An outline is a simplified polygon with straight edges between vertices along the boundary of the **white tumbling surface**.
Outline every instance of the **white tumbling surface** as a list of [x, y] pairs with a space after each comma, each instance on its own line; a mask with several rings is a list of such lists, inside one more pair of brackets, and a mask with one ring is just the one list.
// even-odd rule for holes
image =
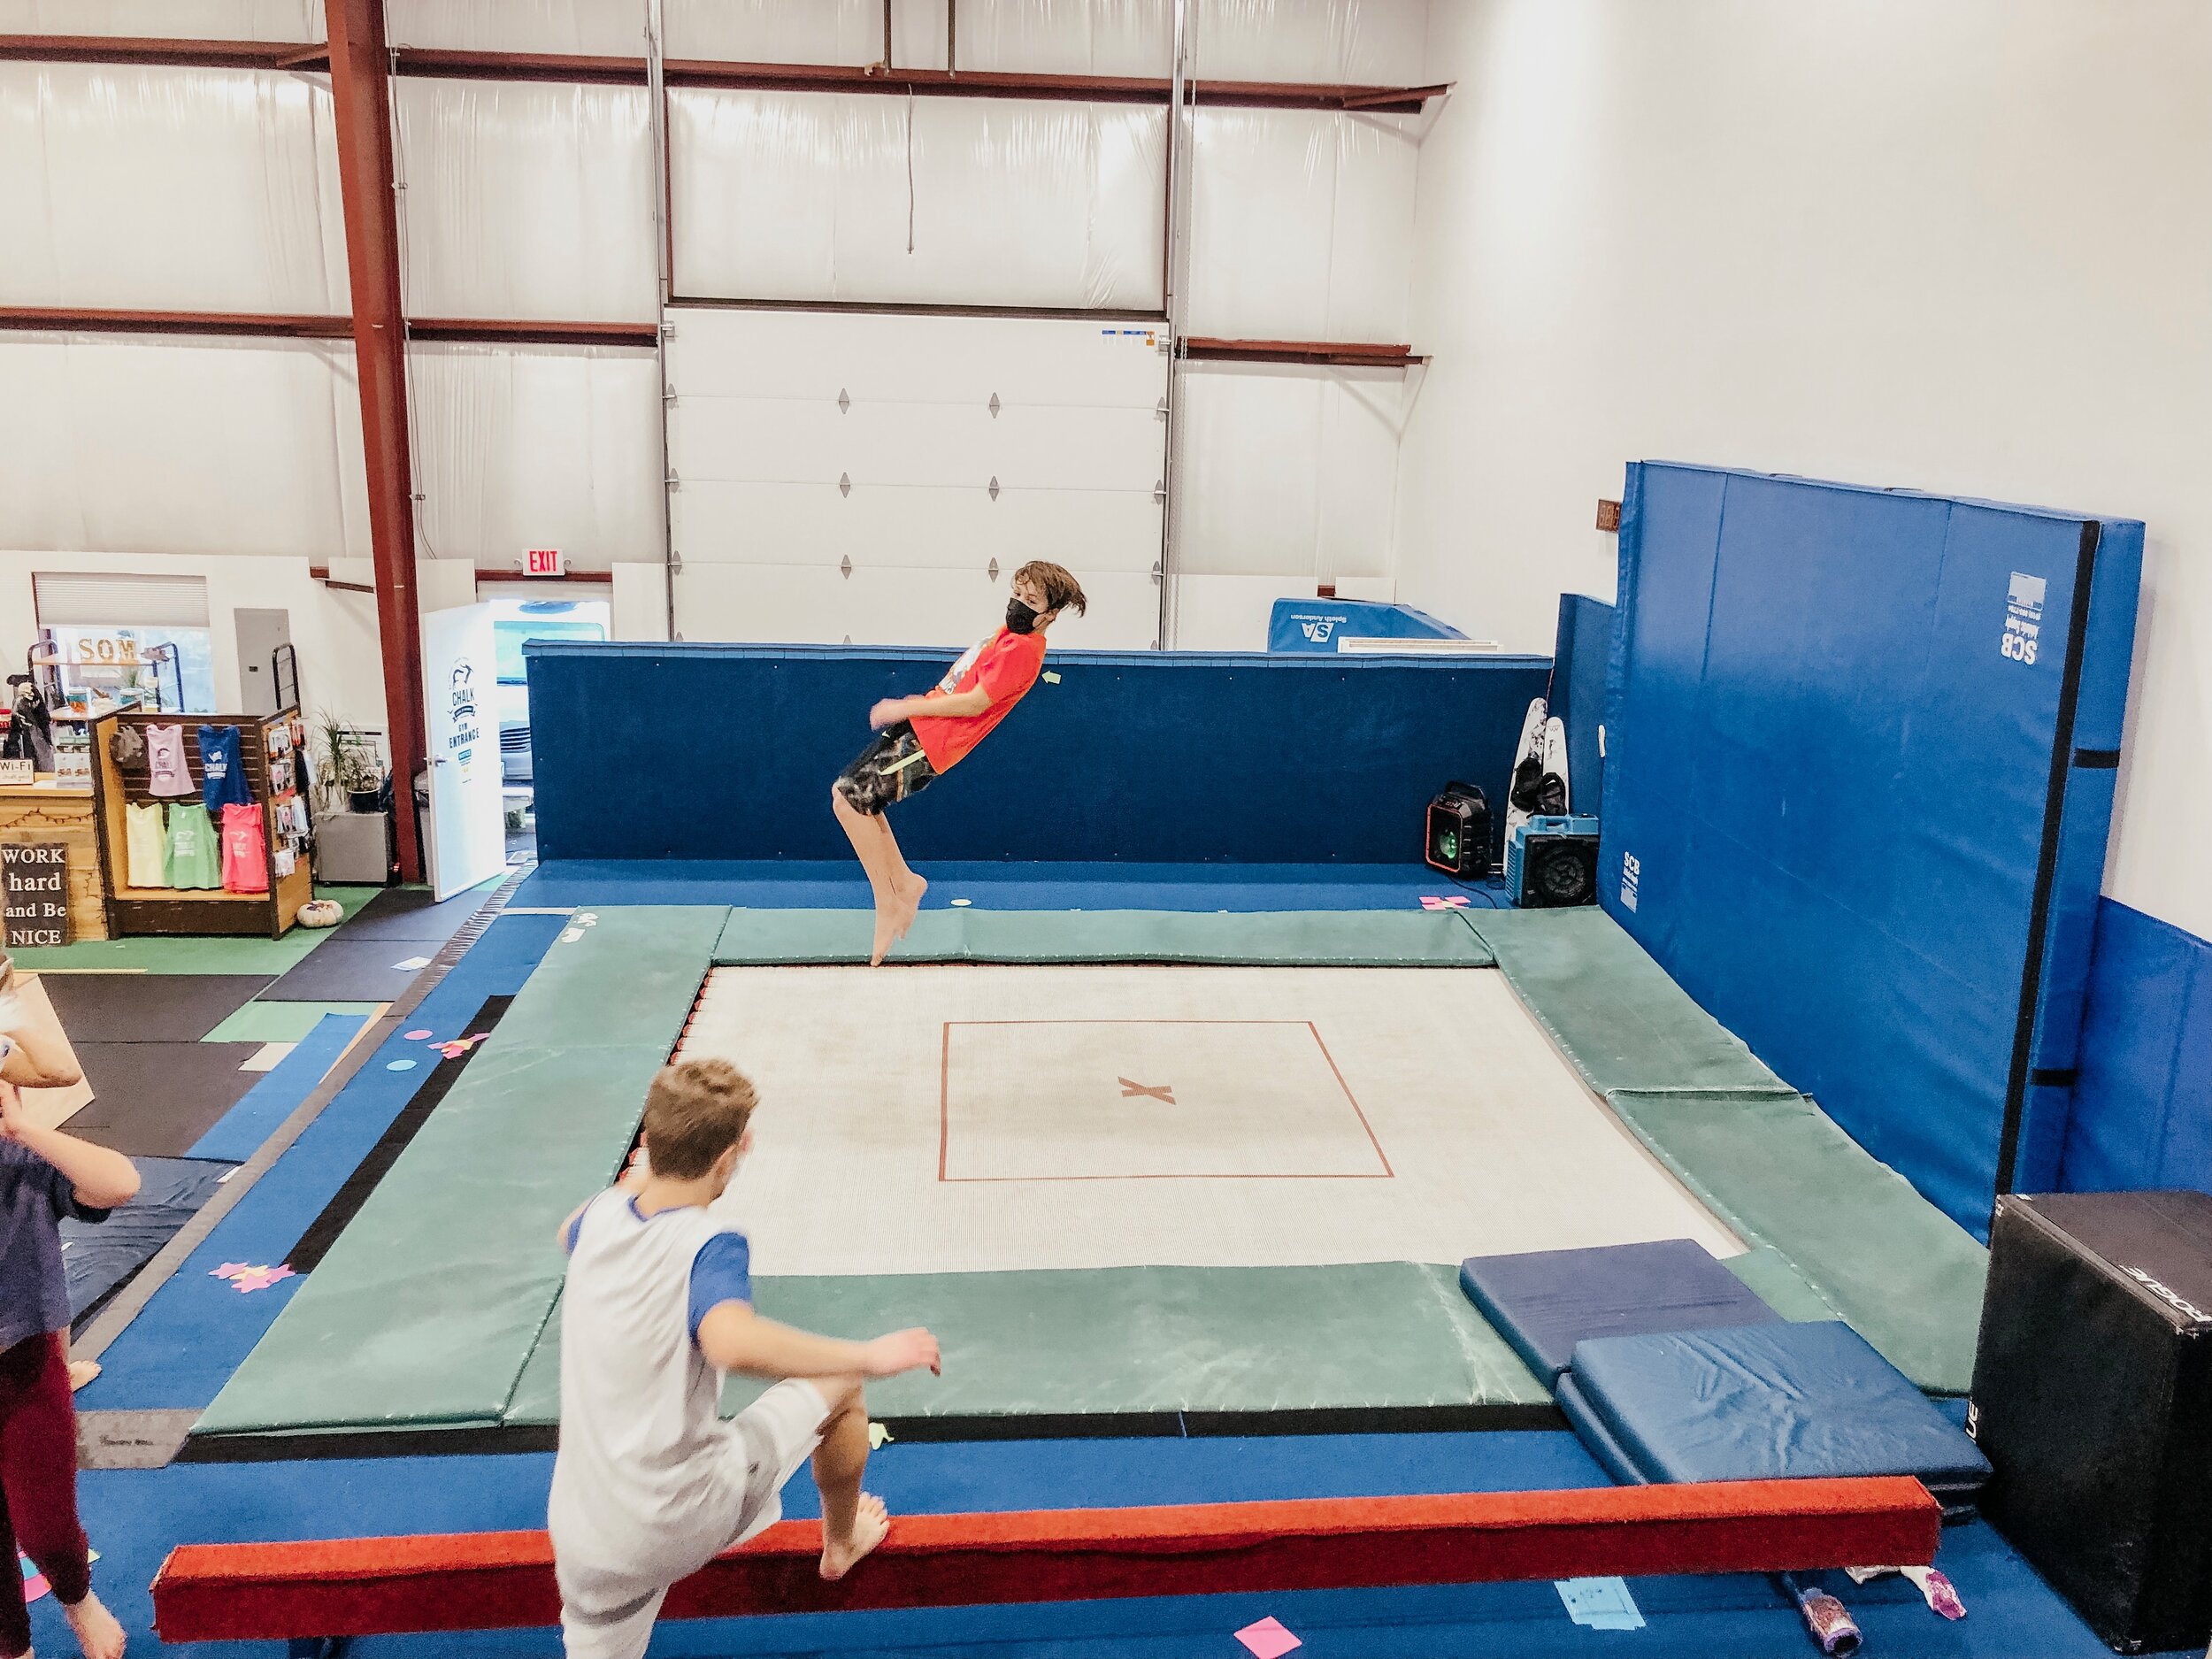
[[1455, 1263], [1468, 1256], [1691, 1237], [1722, 1256], [1743, 1246], [1655, 1163], [1578, 1080], [1494, 970], [1114, 966], [718, 967], [710, 975], [679, 1055], [729, 1058], [760, 1087], [755, 1153], [718, 1208], [751, 1233], [756, 1271], [780, 1275], [847, 1275], [1147, 1265], [1309, 1265], [1384, 1261]]

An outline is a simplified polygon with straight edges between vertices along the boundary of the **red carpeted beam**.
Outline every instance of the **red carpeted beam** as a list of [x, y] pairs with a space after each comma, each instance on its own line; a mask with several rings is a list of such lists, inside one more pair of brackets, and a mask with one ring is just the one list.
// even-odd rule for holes
[[[1940, 1509], [1916, 1480], [1891, 1479], [1769, 1481], [1517, 1493], [895, 1517], [888, 1541], [847, 1581], [831, 1586], [818, 1578], [819, 1524], [787, 1521], [674, 1587], [664, 1616], [693, 1617], [1672, 1573], [1783, 1571], [1931, 1563], [1938, 1542]], [[549, 1540], [542, 1532], [177, 1547], [152, 1585], [157, 1632], [168, 1642], [549, 1626], [559, 1616]]]

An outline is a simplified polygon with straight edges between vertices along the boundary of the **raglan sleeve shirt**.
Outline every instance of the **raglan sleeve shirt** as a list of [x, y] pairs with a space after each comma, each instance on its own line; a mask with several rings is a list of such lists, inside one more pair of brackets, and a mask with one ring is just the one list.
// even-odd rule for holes
[[[689, 1276], [687, 1323], [693, 1343], [696, 1347], [701, 1325], [710, 1311], [725, 1302], [734, 1302], [750, 1305], [755, 1298], [749, 1273], [749, 1242], [742, 1233], [725, 1231], [708, 1239], [694, 1257]], [[562, 1239], [566, 1250], [572, 1255], [585, 1212], [580, 1210], [565, 1227]]]

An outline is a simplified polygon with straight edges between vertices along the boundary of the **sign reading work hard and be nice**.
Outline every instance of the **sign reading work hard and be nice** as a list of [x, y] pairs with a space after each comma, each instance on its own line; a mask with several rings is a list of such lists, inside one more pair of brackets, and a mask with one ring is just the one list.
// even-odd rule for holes
[[6, 946], [11, 949], [61, 945], [69, 942], [70, 931], [65, 845], [59, 843], [26, 844], [0, 844], [0, 879], [4, 879]]

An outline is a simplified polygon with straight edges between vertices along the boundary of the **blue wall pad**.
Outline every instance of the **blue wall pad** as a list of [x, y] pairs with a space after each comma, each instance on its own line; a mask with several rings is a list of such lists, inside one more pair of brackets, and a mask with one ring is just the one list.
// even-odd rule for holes
[[1658, 1482], [1910, 1474], [1949, 1502], [1970, 1496], [1986, 1482], [1991, 1468], [1975, 1444], [1847, 1325], [1826, 1321], [1594, 1339], [1578, 1345], [1571, 1371], [1583, 1402], [1604, 1425], [1624, 1455], [1647, 1479]]
[[1815, 1096], [1846, 1130], [1979, 1237], [1997, 1191], [2047, 1189], [2059, 1174], [2129, 669], [2144, 530], [2139, 523], [1660, 463], [1629, 468], [1620, 541], [1621, 614], [1609, 685], [1601, 901], [1684, 987], [1793, 1087]]
[[2101, 902], [2084, 1018], [2080, 1064], [2061, 1183], [2069, 1191], [2188, 1187], [2212, 1192], [2212, 943], [2109, 899]]
[[1464, 640], [1467, 636], [1422, 611], [1401, 604], [1333, 599], [1284, 599], [1275, 601], [1271, 614], [1267, 649], [1271, 653], [1335, 654], [1342, 638]]
[[1734, 1326], [1774, 1321], [1779, 1318], [1747, 1285], [1692, 1240], [1673, 1240], [1629, 1245], [1470, 1257], [1460, 1267], [1461, 1288], [1539, 1378], [1555, 1379], [1570, 1366], [1577, 1343], [1595, 1337]]
[[1606, 691], [1617, 614], [1616, 607], [1587, 595], [1568, 594], [1561, 597], [1548, 713], [1561, 719], [1566, 734], [1571, 809], [1578, 815], [1601, 816], [1603, 795], [1602, 741], [1600, 730], [1606, 717]]
[[79, 1318], [152, 1257], [208, 1199], [235, 1164], [211, 1160], [138, 1157], [132, 1160], [140, 1173], [141, 1189], [131, 1202], [111, 1212], [104, 1223], [89, 1223], [65, 1217], [59, 1224], [72, 1320]]
[[[1041, 681], [993, 735], [932, 789], [895, 810], [891, 818], [910, 859], [1395, 863], [1419, 857], [1425, 805], [1448, 780], [1464, 777], [1502, 800], [1526, 703], [1542, 692], [1549, 666], [1543, 657], [1431, 658], [1052, 652], [1045, 667], [1060, 683]], [[822, 648], [531, 641], [527, 646], [540, 850], [545, 859], [844, 859], [850, 852], [828, 808], [831, 780], [868, 742], [867, 710], [879, 698], [926, 692], [949, 664], [952, 652]], [[672, 709], [741, 710], [720, 722], [668, 718]]]

